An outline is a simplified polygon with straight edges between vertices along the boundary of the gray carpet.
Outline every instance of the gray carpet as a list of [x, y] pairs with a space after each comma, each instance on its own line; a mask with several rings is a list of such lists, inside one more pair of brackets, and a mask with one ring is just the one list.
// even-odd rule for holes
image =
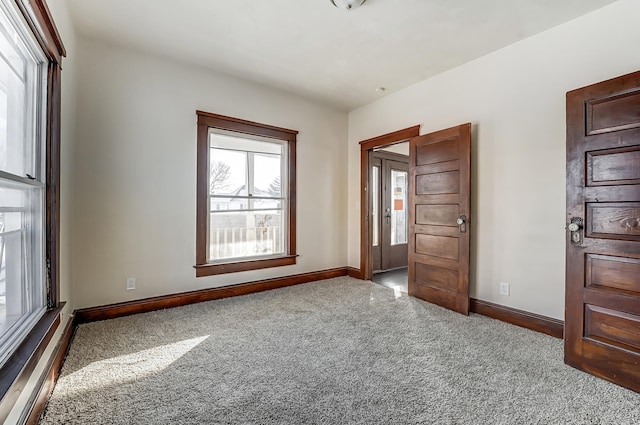
[[338, 278], [284, 289], [83, 325], [79, 328], [61, 375], [41, 423], [46, 424], [617, 424], [640, 424], [640, 395], [563, 365], [562, 341], [478, 315], [465, 317], [366, 281]]

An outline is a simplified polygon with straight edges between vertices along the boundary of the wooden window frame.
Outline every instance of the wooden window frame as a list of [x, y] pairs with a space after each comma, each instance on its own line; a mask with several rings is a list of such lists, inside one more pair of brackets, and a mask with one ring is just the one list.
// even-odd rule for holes
[[[298, 131], [211, 113], [197, 110], [197, 193], [196, 216], [196, 265], [194, 266], [197, 277], [207, 276], [291, 265], [296, 264], [296, 144]], [[233, 259], [228, 262], [209, 263], [207, 257], [207, 234], [209, 215], [208, 207], [209, 185], [209, 129], [224, 130], [241, 134], [271, 138], [287, 142], [288, 191], [287, 220], [288, 229], [287, 240], [287, 252], [282, 255], [263, 259]]]
[[37, 365], [60, 322], [60, 314], [64, 306], [60, 301], [59, 263], [60, 241], [60, 127], [61, 105], [61, 82], [62, 58], [66, 56], [66, 51], [61, 38], [45, 0], [14, 0], [48, 62], [47, 75], [46, 108], [46, 145], [45, 231], [47, 310], [0, 369], [0, 422], [4, 421], [9, 414]]

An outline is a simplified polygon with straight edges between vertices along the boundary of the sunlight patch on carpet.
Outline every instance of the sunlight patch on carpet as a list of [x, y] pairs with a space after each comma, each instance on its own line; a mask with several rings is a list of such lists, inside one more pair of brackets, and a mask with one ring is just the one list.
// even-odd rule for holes
[[139, 380], [163, 371], [176, 361], [207, 339], [209, 335], [198, 337], [155, 347], [133, 353], [94, 362], [70, 374], [59, 379], [57, 389], [64, 395], [75, 395], [86, 391]]

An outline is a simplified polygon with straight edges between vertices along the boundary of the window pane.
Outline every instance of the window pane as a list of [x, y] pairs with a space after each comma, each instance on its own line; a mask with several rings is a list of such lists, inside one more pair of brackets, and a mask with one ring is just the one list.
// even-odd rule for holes
[[248, 195], [247, 160], [247, 153], [244, 152], [210, 148], [210, 168], [209, 187], [211, 195]]
[[285, 253], [286, 249], [284, 241], [285, 226], [285, 215], [283, 210], [270, 210], [266, 211], [214, 212], [210, 213], [209, 239], [209, 260], [213, 261], [243, 257], [265, 256]]
[[407, 244], [407, 232], [408, 228], [407, 211], [407, 186], [408, 172], [397, 170], [392, 169], [391, 174], [393, 190], [391, 194], [392, 215], [391, 216], [391, 245]]
[[21, 318], [25, 312], [25, 294], [23, 282], [25, 281], [24, 270], [26, 266], [24, 239], [24, 232], [20, 231], [6, 234], [0, 237], [0, 332], [3, 334]]
[[19, 331], [29, 318], [43, 309], [45, 304], [45, 295], [43, 281], [43, 260], [42, 189], [0, 180], [0, 341], [2, 345], [0, 360], [5, 358], [12, 345], [19, 336]]
[[22, 53], [25, 49], [20, 40], [18, 33], [13, 28], [6, 16], [2, 13], [0, 13], [0, 52], [2, 52], [3, 59], [14, 69], [18, 76], [24, 79], [27, 61]]
[[32, 143], [25, 143], [26, 130], [26, 85], [17, 76], [4, 60], [0, 59], [0, 170], [22, 176], [33, 172], [31, 162]]
[[373, 166], [372, 171], [371, 193], [372, 199], [372, 211], [371, 215], [372, 219], [372, 246], [376, 247], [379, 243], [379, 230], [380, 226], [379, 219], [379, 200], [380, 194], [379, 190], [380, 184], [380, 167], [377, 166]]
[[26, 49], [15, 32], [10, 29], [7, 19], [0, 12], [0, 131], [0, 170], [22, 176], [27, 174], [35, 175], [33, 168], [34, 160], [34, 135], [35, 123], [33, 95], [37, 86], [36, 78], [38, 65], [33, 59], [29, 59], [24, 53]]
[[210, 212], [220, 212], [221, 214], [227, 211], [266, 210], [283, 209], [283, 201], [276, 199], [256, 199], [248, 197], [235, 197], [231, 198], [214, 196], [210, 200]]
[[268, 155], [255, 153], [254, 156], [254, 187], [253, 196], [263, 196], [282, 197], [282, 189], [281, 185], [283, 180], [282, 175], [282, 155]]
[[259, 137], [260, 140], [251, 138], [237, 134], [230, 134], [221, 130], [211, 130], [209, 135], [210, 147], [213, 148], [225, 149], [239, 151], [273, 154], [281, 154], [283, 143], [276, 139], [271, 139], [264, 137]]

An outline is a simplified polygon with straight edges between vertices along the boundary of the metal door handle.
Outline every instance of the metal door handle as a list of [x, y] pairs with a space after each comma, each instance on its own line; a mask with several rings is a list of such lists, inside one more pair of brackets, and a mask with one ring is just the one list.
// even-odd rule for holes
[[385, 215], [387, 222], [387, 224], [390, 224], [391, 222], [391, 217], [390, 208], [386, 208], [386, 215]]
[[467, 219], [465, 215], [460, 215], [457, 220], [457, 223], [460, 229], [461, 234], [466, 232], [466, 223]]
[[583, 218], [573, 217], [567, 227], [570, 233], [571, 239], [571, 243], [575, 245], [581, 244], [583, 240]]

